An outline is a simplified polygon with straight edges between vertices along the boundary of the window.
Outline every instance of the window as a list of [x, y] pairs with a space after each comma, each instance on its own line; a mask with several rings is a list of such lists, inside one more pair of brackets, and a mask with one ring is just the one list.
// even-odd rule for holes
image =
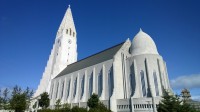
[[133, 95], [135, 91], [135, 87], [136, 83], [135, 80], [135, 76], [134, 63], [132, 63], [130, 67], [130, 74], [129, 78], [130, 92], [131, 97]]
[[74, 82], [74, 91], [73, 96], [74, 98], [76, 94], [77, 82], [77, 77]]
[[108, 78], [108, 83], [109, 89], [108, 87], [109, 91], [109, 96], [111, 97], [113, 90], [114, 86], [113, 75], [113, 66], [112, 66], [109, 71]]
[[73, 32], [73, 37], [75, 37], [75, 32]]
[[70, 30], [70, 37], [72, 33], [71, 27]]
[[63, 80], [61, 91], [61, 100], [63, 96], [64, 86], [64, 82]]
[[54, 85], [53, 83], [51, 91], [51, 95], [50, 97], [52, 100], [53, 93]]
[[155, 71], [153, 72], [154, 82], [155, 88], [156, 96], [159, 96], [159, 93], [158, 84], [156, 72]]
[[81, 82], [81, 99], [83, 97], [84, 91], [84, 86], [85, 80], [85, 76], [84, 74]]
[[58, 95], [59, 83], [57, 85], [56, 93], [56, 97], [57, 99]]
[[66, 29], [66, 34], [68, 34], [68, 29]]
[[143, 69], [140, 73], [141, 79], [141, 83], [143, 96], [146, 96], [146, 88], [145, 79], [144, 72]]
[[103, 81], [102, 72], [102, 68], [98, 76], [98, 92], [99, 98], [102, 92], [102, 79]]
[[93, 95], [92, 94], [93, 84], [93, 72], [92, 72], [90, 77], [89, 80], [89, 96]]
[[71, 83], [70, 79], [69, 82], [68, 82], [66, 87], [67, 87], [66, 91], [67, 89], [66, 100], [69, 96], [70, 90], [70, 81]]

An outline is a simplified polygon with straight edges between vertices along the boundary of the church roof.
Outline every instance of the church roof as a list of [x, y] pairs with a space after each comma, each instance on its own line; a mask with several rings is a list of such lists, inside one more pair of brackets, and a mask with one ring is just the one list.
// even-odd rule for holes
[[103, 62], [110, 59], [113, 59], [113, 57], [122, 46], [124, 43], [125, 42], [121, 43], [112, 47], [107, 49], [95, 54], [85, 58], [69, 65], [55, 77], [55, 78], [71, 73], [87, 67]]
[[149, 54], [159, 54], [157, 50], [156, 44], [155, 43], [151, 37], [146, 33], [144, 32], [140, 29], [140, 30], [133, 39], [132, 44], [132, 53], [133, 57], [134, 55]]

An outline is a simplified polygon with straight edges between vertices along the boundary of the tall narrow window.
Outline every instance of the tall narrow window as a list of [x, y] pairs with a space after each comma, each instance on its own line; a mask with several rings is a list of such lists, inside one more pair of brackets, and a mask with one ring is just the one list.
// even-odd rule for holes
[[81, 82], [81, 99], [83, 97], [84, 91], [84, 86], [85, 80], [85, 76], [84, 74]]
[[69, 96], [70, 90], [70, 83], [71, 81], [69, 79], [69, 83], [68, 81], [66, 88], [67, 86], [66, 93], [66, 100]]
[[146, 96], [146, 88], [145, 79], [144, 72], [143, 69], [140, 73], [141, 77], [141, 83], [143, 96]]
[[66, 34], [68, 34], [68, 29], [66, 29]]
[[77, 77], [74, 82], [74, 91], [73, 96], [74, 98], [76, 94], [77, 82]]
[[72, 35], [72, 31], [70, 27], [70, 37]]
[[102, 75], [102, 71], [103, 73], [102, 68], [98, 76], [98, 92], [99, 98], [102, 92], [102, 86], [103, 88], [102, 83], [103, 78]]
[[56, 97], [57, 99], [58, 95], [59, 83], [57, 85], [56, 93]]
[[90, 77], [89, 80], [89, 96], [93, 95], [92, 94], [93, 82], [93, 72], [92, 72]]
[[113, 65], [110, 69], [108, 76], [108, 82], [109, 90], [108, 88], [109, 92], [109, 97], [111, 97], [113, 90], [114, 86], [113, 75]]
[[130, 74], [129, 78], [130, 84], [130, 95], [132, 96], [134, 94], [135, 90], [135, 84], [136, 86], [135, 77], [135, 72], [134, 68], [135, 70], [134, 65], [134, 61], [130, 67]]
[[60, 97], [62, 100], [64, 89], [64, 84], [65, 82], [63, 80], [61, 91], [61, 97]]
[[73, 37], [75, 37], [75, 32], [73, 32]]
[[156, 72], [155, 71], [153, 72], [154, 82], [156, 94], [156, 96], [159, 96], [159, 93], [158, 84]]
[[52, 84], [51, 95], [50, 97], [52, 100], [53, 96], [52, 98], [53, 94], [54, 84]]

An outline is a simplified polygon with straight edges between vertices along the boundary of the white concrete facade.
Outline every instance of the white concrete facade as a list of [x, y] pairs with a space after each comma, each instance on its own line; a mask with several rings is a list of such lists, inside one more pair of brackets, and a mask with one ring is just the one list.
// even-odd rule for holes
[[[131, 42], [128, 38], [125, 42], [103, 51], [79, 61], [77, 61], [77, 55], [76, 32], [70, 8], [69, 7], [64, 17], [57, 34], [55, 43], [48, 62], [40, 84], [35, 94], [37, 96], [46, 90], [49, 94], [50, 98], [50, 108], [54, 108], [56, 100], [60, 99], [62, 104], [67, 103], [71, 104], [71, 106], [87, 107], [87, 101], [94, 92], [99, 95], [101, 101], [109, 108], [114, 112], [156, 112], [156, 107], [160, 100], [164, 89], [171, 91], [171, 88], [169, 82], [167, 70], [166, 63], [163, 59], [159, 54], [155, 43], [151, 37], [147, 34], [141, 30], [136, 35]], [[58, 39], [61, 43], [61, 47], [58, 43]], [[57, 52], [59, 56], [55, 56]], [[71, 36], [69, 34], [72, 30]]]
[[66, 12], [58, 30], [54, 44], [50, 54], [49, 59], [46, 66], [42, 77], [39, 84], [38, 88], [35, 93], [34, 96], [35, 97], [39, 96], [40, 94], [44, 92], [48, 92], [48, 94], [50, 90], [51, 80], [59, 74], [63, 69], [67, 67], [67, 65], [68, 65], [77, 61], [77, 40], [76, 35], [77, 35], [73, 19], [71, 11], [70, 6], [69, 6]]

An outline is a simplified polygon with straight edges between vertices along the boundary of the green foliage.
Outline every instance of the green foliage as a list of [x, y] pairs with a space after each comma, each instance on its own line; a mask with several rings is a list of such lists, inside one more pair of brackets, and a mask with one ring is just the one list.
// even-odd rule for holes
[[35, 102], [33, 106], [33, 109], [35, 109], [37, 105], [37, 102]]
[[8, 96], [9, 92], [8, 88], [6, 88], [2, 91], [4, 92], [2, 94], [0, 89], [0, 111], [1, 109], [8, 110], [9, 108], [9, 100]]
[[111, 110], [107, 109], [105, 105], [99, 101], [99, 99], [98, 95], [94, 94], [90, 97], [90, 98], [87, 103], [89, 108], [90, 108], [89, 112], [111, 112]]
[[161, 101], [158, 106], [157, 111], [160, 112], [198, 112], [194, 110], [190, 105], [186, 103], [181, 100], [180, 101], [180, 96], [176, 95], [174, 96], [175, 95], [170, 95], [169, 92], [165, 91], [164, 92], [163, 99]]
[[1, 88], [0, 91], [0, 110], [2, 110], [2, 108], [3, 98], [1, 96]]
[[111, 110], [107, 109], [107, 108], [103, 103], [99, 103], [98, 106], [99, 107], [93, 108], [92, 108], [88, 111], [91, 112], [111, 112]]
[[70, 105], [71, 104], [66, 103], [64, 105], [63, 103], [63, 107], [62, 110], [61, 108], [62, 112], [71, 112]]
[[60, 109], [61, 105], [61, 100], [59, 98], [56, 102], [55, 107], [55, 109]]
[[46, 109], [49, 105], [50, 101], [49, 96], [47, 92], [45, 92], [40, 95], [41, 97], [39, 100], [39, 106], [43, 108], [44, 109]]
[[93, 108], [97, 108], [99, 104], [99, 99], [98, 95], [94, 94], [90, 97], [90, 98], [87, 103], [88, 107], [92, 109]]
[[32, 96], [33, 92], [29, 91], [29, 88], [28, 90], [26, 89], [25, 91], [21, 91], [23, 90], [19, 87], [17, 86], [16, 85], [13, 89], [10, 101], [9, 100], [10, 105], [10, 109], [13, 110], [15, 110], [15, 112], [21, 112], [27, 109], [27, 108], [29, 104], [30, 98]]
[[85, 108], [80, 108], [77, 106], [76, 106], [72, 108], [71, 111], [72, 112], [87, 112], [87, 109]]
[[70, 106], [71, 108], [70, 104], [66, 104], [68, 103], [62, 105], [62, 106], [61, 108], [61, 103], [60, 99], [57, 100], [55, 105], [55, 109], [54, 110], [46, 109], [39, 110], [38, 112], [107, 112], [111, 112], [111, 110], [107, 109], [105, 105], [99, 101], [99, 99], [98, 95], [94, 94], [93, 94], [90, 99], [89, 99], [87, 103], [90, 108], [90, 110], [89, 111], [85, 108], [80, 107], [76, 106], [74, 106], [71, 110]]
[[42, 110], [37, 110], [37, 112], [57, 112], [55, 110], [47, 109], [40, 109]]

